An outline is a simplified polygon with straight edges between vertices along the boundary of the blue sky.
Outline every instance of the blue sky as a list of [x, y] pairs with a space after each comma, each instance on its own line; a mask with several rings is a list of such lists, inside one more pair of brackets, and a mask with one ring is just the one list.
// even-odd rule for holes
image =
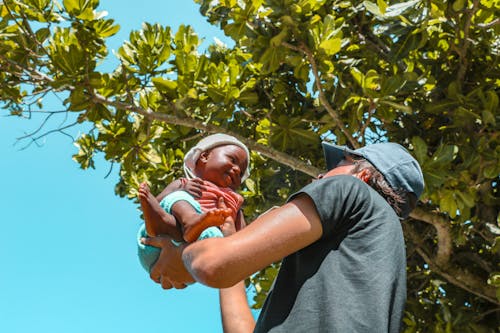
[[[40, 125], [41, 118], [26, 120], [3, 116], [6, 112], [0, 111], [0, 182], [2, 186], [0, 218], [2, 239], [0, 243], [0, 261], [3, 267], [0, 273], [0, 332], [44, 332], [59, 333], [118, 332], [122, 333], [143, 331], [172, 332], [221, 332], [217, 290], [196, 284], [184, 290], [165, 291], [150, 280], [137, 261], [135, 235], [140, 222], [138, 206], [131, 201], [114, 195], [117, 168], [106, 178], [110, 165], [101, 159], [96, 162], [96, 170], [82, 170], [70, 157], [77, 151], [68, 137], [56, 134], [46, 137], [42, 146], [32, 145], [22, 151], [23, 143], [16, 143], [16, 138], [34, 130]], [[111, 18], [121, 25], [121, 31], [109, 41], [109, 46], [116, 50], [128, 36], [131, 30], [140, 28], [142, 22], [158, 23], [171, 26], [175, 32], [180, 24], [191, 24], [200, 37], [211, 43], [214, 37], [224, 40], [222, 32], [206, 23], [194, 2], [177, 0], [101, 0], [100, 10], [107, 10]], [[58, 105], [45, 104], [46, 109], [58, 109]]]

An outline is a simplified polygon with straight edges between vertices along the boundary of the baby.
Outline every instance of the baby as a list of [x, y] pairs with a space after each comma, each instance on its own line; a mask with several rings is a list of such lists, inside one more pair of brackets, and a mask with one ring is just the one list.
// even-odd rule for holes
[[[153, 236], [164, 234], [171, 236], [176, 243], [181, 241], [192, 242], [198, 239], [213, 237], [223, 237], [219, 227], [228, 216], [234, 218], [236, 230], [241, 229], [244, 225], [244, 219], [240, 209], [243, 202], [243, 197], [235, 192], [249, 175], [249, 152], [246, 146], [234, 137], [223, 134], [215, 134], [202, 139], [184, 157], [184, 169], [186, 177], [176, 180], [167, 186], [158, 197], [154, 197], [146, 183], [141, 184], [139, 190], [139, 198], [144, 215], [145, 225], [140, 229], [138, 237]], [[142, 265], [148, 271], [157, 258], [160, 249], [145, 246], [139, 242], [139, 257]], [[223, 199], [226, 208], [219, 208], [219, 203]]]

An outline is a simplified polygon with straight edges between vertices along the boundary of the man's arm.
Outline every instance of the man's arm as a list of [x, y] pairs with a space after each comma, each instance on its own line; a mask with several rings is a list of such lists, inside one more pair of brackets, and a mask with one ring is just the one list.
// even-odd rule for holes
[[322, 226], [314, 204], [310, 197], [306, 195], [299, 195], [295, 199], [283, 206], [264, 214], [242, 230], [230, 236], [224, 238], [208, 239], [190, 244], [184, 250], [182, 255], [184, 263], [187, 269], [196, 280], [211, 287], [222, 288], [229, 288], [254, 273], [283, 258], [309, 245], [319, 239], [322, 234]]
[[[224, 238], [213, 238], [195, 242], [170, 251], [169, 237], [157, 237], [144, 239], [143, 243], [163, 249], [159, 259], [152, 269], [151, 278], [156, 281], [170, 281], [162, 287], [168, 289], [175, 286], [172, 282], [185, 282], [187, 277], [191, 277], [204, 284], [218, 288], [228, 288], [243, 280], [252, 274], [285, 257], [311, 244], [320, 238], [322, 234], [322, 226], [313, 202], [308, 195], [300, 195], [282, 207], [274, 209], [261, 216], [242, 230]], [[182, 255], [184, 266], [177, 256]], [[172, 275], [180, 275], [180, 279]], [[166, 258], [170, 255], [176, 258]]]
[[248, 333], [253, 331], [255, 326], [255, 322], [247, 301], [245, 290], [244, 282], [242, 281], [230, 288], [220, 289], [219, 294], [223, 329], [224, 333]]

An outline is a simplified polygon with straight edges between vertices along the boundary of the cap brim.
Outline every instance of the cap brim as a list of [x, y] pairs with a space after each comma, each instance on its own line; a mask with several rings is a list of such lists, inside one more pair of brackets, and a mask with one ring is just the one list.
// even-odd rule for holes
[[354, 151], [345, 146], [340, 146], [325, 142], [322, 142], [322, 144], [326, 165], [328, 170], [335, 168], [341, 160], [343, 160], [346, 154], [357, 155]]

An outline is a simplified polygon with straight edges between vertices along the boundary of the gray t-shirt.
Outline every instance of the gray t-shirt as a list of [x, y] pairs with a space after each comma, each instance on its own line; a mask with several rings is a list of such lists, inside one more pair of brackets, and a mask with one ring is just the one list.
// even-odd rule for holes
[[373, 333], [384, 332], [396, 332], [400, 330], [403, 312], [406, 299], [406, 264], [404, 240], [399, 218], [386, 201], [375, 191], [359, 179], [349, 175], [341, 175], [315, 181], [293, 195], [289, 200], [300, 194], [307, 194], [313, 201], [322, 223], [323, 235], [318, 241], [303, 249], [284, 258], [280, 271], [262, 309], [254, 332], [281, 332], [292, 333], [335, 332], [342, 333], [365, 332]]

